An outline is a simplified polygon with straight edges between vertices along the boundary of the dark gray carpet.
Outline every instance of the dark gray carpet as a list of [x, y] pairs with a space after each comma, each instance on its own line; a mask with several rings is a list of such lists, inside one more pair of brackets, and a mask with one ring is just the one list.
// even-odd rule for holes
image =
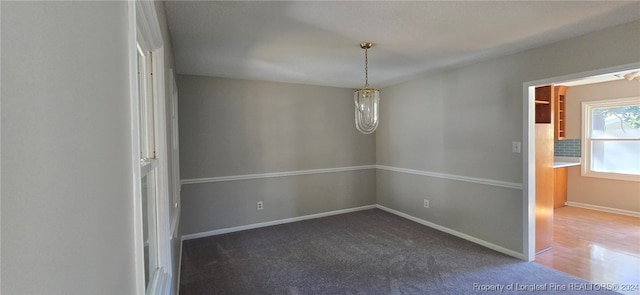
[[525, 262], [377, 209], [363, 211], [185, 241], [183, 247], [180, 295], [203, 294], [502, 294], [544, 293], [549, 294], [616, 294], [577, 278], [545, 268], [534, 263]]

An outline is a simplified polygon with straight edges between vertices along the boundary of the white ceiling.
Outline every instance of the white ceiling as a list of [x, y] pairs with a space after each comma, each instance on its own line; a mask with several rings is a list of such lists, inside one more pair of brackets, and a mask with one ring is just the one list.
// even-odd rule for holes
[[358, 46], [361, 41], [372, 41], [375, 45], [369, 52], [369, 81], [371, 87], [380, 88], [399, 83], [436, 70], [500, 56], [540, 46], [619, 24], [640, 19], [640, 1], [409, 1], [324, 1], [320, 2], [298, 1], [166, 1], [165, 5], [175, 58], [177, 73], [208, 76], [299, 83], [360, 89], [364, 83], [364, 51]]

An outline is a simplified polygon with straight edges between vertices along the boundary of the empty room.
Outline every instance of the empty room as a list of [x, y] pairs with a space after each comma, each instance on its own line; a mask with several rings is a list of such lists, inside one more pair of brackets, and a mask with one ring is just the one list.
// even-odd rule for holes
[[1, 1], [1, 24], [0, 293], [6, 294], [527, 294], [640, 294], [640, 110], [640, 1], [16, 1]]

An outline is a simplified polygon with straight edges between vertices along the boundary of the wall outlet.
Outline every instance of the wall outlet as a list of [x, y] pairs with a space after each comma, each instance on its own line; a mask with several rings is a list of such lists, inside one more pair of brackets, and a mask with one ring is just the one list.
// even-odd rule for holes
[[425, 199], [424, 200], [424, 206], [425, 208], [429, 208], [430, 204], [429, 205], [429, 200]]
[[257, 210], [262, 210], [263, 208], [263, 203], [262, 201], [258, 201], [257, 204]]

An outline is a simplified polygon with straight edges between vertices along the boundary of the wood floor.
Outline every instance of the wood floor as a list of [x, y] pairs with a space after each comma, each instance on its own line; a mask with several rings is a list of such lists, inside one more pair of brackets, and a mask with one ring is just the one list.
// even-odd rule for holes
[[536, 256], [535, 262], [553, 269], [596, 283], [619, 284], [631, 284], [631, 290], [617, 290], [624, 294], [640, 294], [640, 290], [636, 289], [640, 284], [640, 218], [566, 206], [554, 209], [554, 229], [552, 249]]

